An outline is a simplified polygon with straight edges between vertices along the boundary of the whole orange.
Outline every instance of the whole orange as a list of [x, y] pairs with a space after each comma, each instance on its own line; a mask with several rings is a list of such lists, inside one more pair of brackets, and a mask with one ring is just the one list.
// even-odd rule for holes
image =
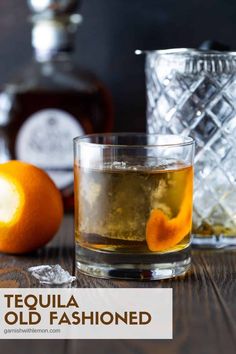
[[30, 164], [19, 161], [10, 161], [0, 165], [0, 252], [20, 254], [32, 251], [44, 245], [51, 240], [57, 231], [61, 223], [63, 215], [63, 208], [62, 199], [59, 191], [49, 176], [42, 170]]

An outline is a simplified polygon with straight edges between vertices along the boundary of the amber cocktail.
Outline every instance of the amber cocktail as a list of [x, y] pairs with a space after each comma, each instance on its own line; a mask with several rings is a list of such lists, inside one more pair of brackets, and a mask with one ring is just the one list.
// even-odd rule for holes
[[[128, 135], [106, 135], [98, 137], [94, 140], [96, 136], [87, 136], [75, 140], [75, 230], [77, 261], [78, 268], [83, 272], [102, 277], [137, 278], [148, 278], [153, 279], [170, 277], [182, 273], [187, 270], [190, 264], [189, 248], [191, 231], [192, 216], [193, 172], [192, 162], [193, 144], [192, 139], [173, 136]], [[103, 138], [103, 143], [98, 142]], [[94, 150], [99, 149], [99, 154]]]

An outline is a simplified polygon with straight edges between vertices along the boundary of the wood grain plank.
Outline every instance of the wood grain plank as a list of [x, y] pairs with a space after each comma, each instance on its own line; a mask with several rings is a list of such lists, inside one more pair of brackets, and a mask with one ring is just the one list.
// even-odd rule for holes
[[26, 255], [17, 256], [13, 255], [0, 254], [0, 287], [37, 287], [38, 283], [35, 279], [31, 277], [27, 270], [30, 266], [45, 264], [59, 264], [71, 273], [74, 271], [74, 267], [73, 226], [73, 219], [72, 215], [67, 215], [64, 219], [61, 228], [51, 243], [36, 252]]
[[0, 343], [1, 347], [0, 352], [2, 354], [8, 353], [7, 354], [49, 354], [53, 353], [60, 354], [65, 354], [67, 353], [66, 342], [65, 340], [26, 340], [23, 339], [19, 340], [1, 340]]
[[[236, 250], [218, 251], [201, 251], [193, 251], [193, 265], [191, 271], [184, 276], [173, 279], [150, 282], [108, 280], [94, 278], [78, 273], [78, 287], [136, 287], [140, 288], [157, 287], [163, 288], [168, 287], [173, 288], [174, 296], [174, 340], [163, 341], [159, 340], [115, 340], [111, 341], [107, 340], [40, 341], [36, 353], [33, 348], [38, 341], [18, 341], [14, 352], [12, 343], [4, 342], [4, 351], [15, 353], [25, 353], [26, 343], [30, 343], [28, 348], [36, 354], [42, 351], [46, 354], [50, 354], [53, 347], [59, 347], [59, 353], [74, 354], [110, 353], [111, 349], [113, 354], [120, 353], [150, 354], [154, 353], [167, 354], [208, 354], [235, 353], [236, 344], [235, 333], [236, 305], [235, 301], [236, 289]], [[51, 264], [60, 263], [72, 273], [74, 261], [73, 236], [73, 216], [66, 216], [61, 229], [52, 243], [45, 248], [31, 255], [19, 257], [3, 255], [0, 256], [0, 286], [6, 287], [25, 286], [37, 286], [34, 280], [30, 278], [26, 270], [30, 266], [34, 264]], [[20, 350], [18, 344], [20, 342]]]
[[[27, 270], [30, 266], [42, 264], [60, 264], [71, 273], [73, 269], [74, 248], [73, 247], [73, 218], [71, 215], [67, 215], [64, 219], [61, 227], [58, 233], [51, 243], [46, 247], [38, 251], [29, 255], [17, 256], [0, 254], [0, 287], [35, 287], [39, 286], [37, 281], [31, 277]], [[1, 340], [0, 343], [1, 348], [0, 353], [19, 354], [27, 354], [31, 353], [38, 354], [50, 354], [52, 353], [63, 354], [67, 353], [67, 340], [23, 340]]]
[[[114, 340], [113, 353], [119, 353], [121, 342], [128, 348], [129, 352], [136, 353], [170, 353], [183, 354], [181, 353], [202, 354], [235, 353], [236, 344], [235, 335], [235, 316], [233, 304], [233, 297], [235, 300], [235, 283], [232, 282], [231, 289], [223, 292], [223, 288], [219, 286], [219, 280], [224, 278], [227, 274], [227, 270], [235, 271], [236, 265], [234, 255], [235, 251], [223, 251], [221, 255], [221, 261], [222, 265], [217, 267], [217, 272], [215, 268], [219, 255], [216, 251], [206, 252], [193, 251], [193, 266], [191, 271], [184, 276], [173, 279], [156, 282], [133, 282], [106, 280], [93, 278], [83, 275], [79, 275], [79, 285], [83, 287], [167, 287], [173, 288], [174, 294], [174, 341], [119, 341], [118, 345]], [[82, 343], [83, 347], [87, 353], [93, 352], [93, 345], [90, 343]], [[81, 343], [79, 342], [71, 344], [75, 354], [76, 350]], [[101, 351], [106, 348], [106, 344], [101, 341], [99, 347]]]

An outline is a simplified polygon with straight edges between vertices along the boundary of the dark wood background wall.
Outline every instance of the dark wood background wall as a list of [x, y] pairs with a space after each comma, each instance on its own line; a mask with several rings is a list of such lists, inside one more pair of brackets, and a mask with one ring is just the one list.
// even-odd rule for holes
[[[76, 52], [76, 60], [79, 65], [87, 67], [97, 73], [110, 89], [114, 100], [116, 115], [116, 130], [127, 130], [141, 131], [145, 130], [145, 93], [144, 58], [135, 56], [133, 51], [137, 48], [153, 49], [175, 47], [195, 47], [205, 39], [216, 39], [230, 45], [232, 49], [236, 49], [236, 4], [234, 0], [183, 0], [179, 1], [173, 0], [82, 0], [81, 12], [85, 20], [78, 30]], [[30, 43], [30, 30], [31, 26], [28, 20], [29, 16], [26, 0], [0, 0], [0, 85], [2, 85], [19, 70], [29, 64], [32, 53]]]

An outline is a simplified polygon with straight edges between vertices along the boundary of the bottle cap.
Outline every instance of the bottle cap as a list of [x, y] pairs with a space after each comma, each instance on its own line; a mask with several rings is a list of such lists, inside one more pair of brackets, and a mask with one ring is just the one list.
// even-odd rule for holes
[[52, 15], [61, 14], [72, 13], [76, 12], [78, 8], [81, 4], [81, 0], [28, 0], [28, 5], [31, 10], [34, 14], [50, 13]]
[[60, 52], [67, 52], [73, 50], [74, 44], [74, 36], [78, 25], [82, 20], [82, 16], [76, 12], [81, 1], [79, 0], [27, 0], [30, 8], [33, 13], [31, 19], [33, 23], [32, 38], [32, 44], [35, 50], [36, 59], [40, 61], [44, 61], [49, 59], [53, 56]]

